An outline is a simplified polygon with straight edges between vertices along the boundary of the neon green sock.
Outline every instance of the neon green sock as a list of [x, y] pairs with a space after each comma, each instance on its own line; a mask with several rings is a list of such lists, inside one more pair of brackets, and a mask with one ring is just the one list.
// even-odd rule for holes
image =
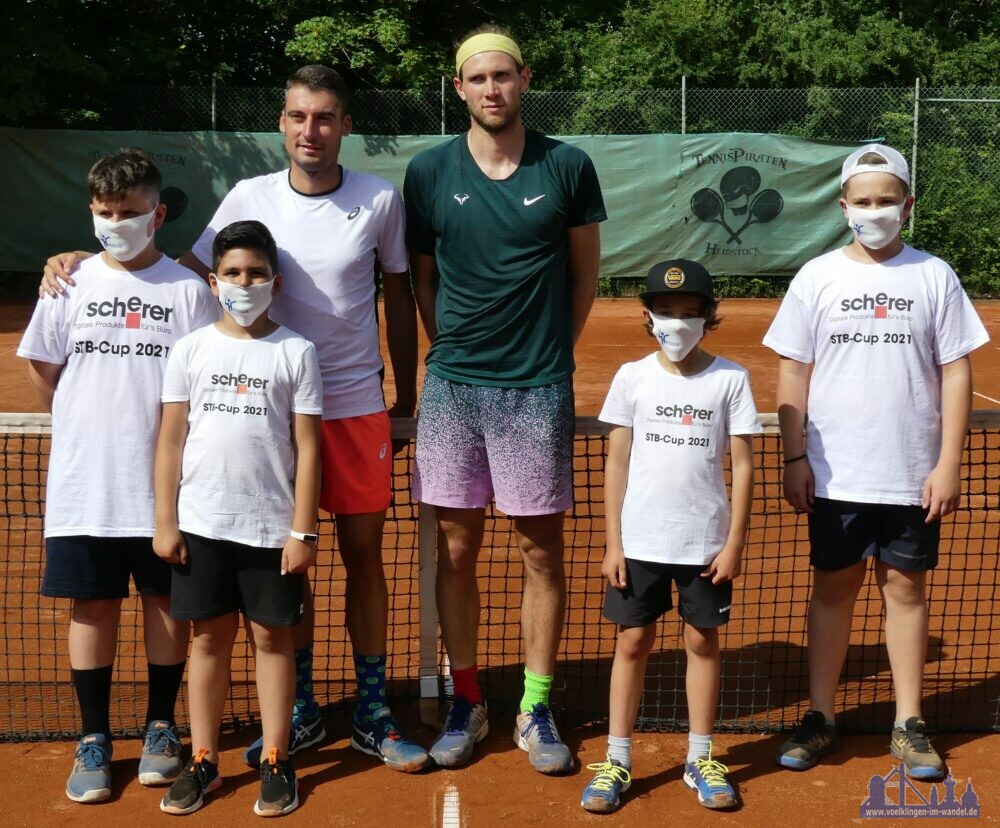
[[540, 703], [549, 706], [549, 696], [554, 677], [552, 675], [544, 676], [535, 674], [525, 668], [524, 673], [525, 678], [524, 683], [525, 690], [520, 703], [520, 712], [530, 711], [535, 705]]

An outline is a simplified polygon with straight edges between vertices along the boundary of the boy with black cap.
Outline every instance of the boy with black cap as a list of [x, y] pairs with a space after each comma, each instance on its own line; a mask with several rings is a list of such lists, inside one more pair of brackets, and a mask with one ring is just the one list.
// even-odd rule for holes
[[943, 260], [904, 245], [899, 232], [913, 205], [906, 160], [896, 149], [872, 143], [852, 152], [842, 166], [840, 204], [854, 236], [852, 243], [807, 262], [795, 277], [763, 342], [780, 356], [777, 397], [783, 447], [785, 497], [794, 508], [808, 513], [813, 583], [808, 616], [810, 707], [793, 736], [781, 746], [776, 760], [783, 767], [804, 771], [834, 747], [836, 690], [849, 642], [854, 605], [871, 557], [885, 608], [886, 638], [897, 706], [890, 748], [912, 778], [931, 779], [944, 775], [943, 762], [928, 740], [921, 712], [923, 668], [927, 643], [926, 574], [937, 565], [939, 519], [956, 509], [960, 493], [960, 464], [973, 397], [968, 354], [989, 340], [954, 271]]
[[[685, 260], [669, 260], [651, 267], [642, 299], [644, 319], [661, 350], [618, 370], [599, 418], [612, 425], [605, 471], [606, 553], [601, 570], [609, 581], [603, 614], [619, 626], [611, 679], [608, 753], [605, 761], [587, 766], [596, 773], [583, 793], [581, 805], [590, 812], [614, 811], [631, 782], [631, 737], [644, 683], [646, 662], [655, 640], [657, 619], [672, 607], [671, 582], [676, 584], [688, 661], [686, 683], [691, 731], [684, 780], [705, 807], [716, 809], [736, 806], [735, 792], [725, 776], [728, 768], [712, 758], [711, 747], [720, 679], [718, 628], [728, 620], [732, 598], [732, 581], [740, 574], [742, 553], [748, 526], [753, 484], [752, 435], [761, 430], [746, 371], [734, 363], [706, 352], [698, 345], [705, 331], [718, 327], [712, 278], [700, 264]], [[727, 500], [723, 465], [727, 447], [732, 455], [732, 508]]]

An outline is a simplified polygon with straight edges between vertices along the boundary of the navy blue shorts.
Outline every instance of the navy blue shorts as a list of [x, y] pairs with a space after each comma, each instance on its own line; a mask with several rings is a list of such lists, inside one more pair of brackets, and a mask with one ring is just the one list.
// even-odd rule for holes
[[937, 564], [941, 521], [925, 523], [928, 511], [921, 506], [865, 503], [816, 498], [808, 518], [812, 565], [822, 571], [838, 571], [873, 557], [894, 568], [909, 571], [926, 571], [934, 569]]
[[169, 595], [171, 588], [170, 566], [152, 552], [152, 539], [148, 537], [110, 538], [87, 536], [47, 537], [45, 566], [41, 594], [50, 597], [72, 598], [80, 600], [126, 598], [129, 594], [129, 579], [134, 579], [136, 591], [141, 595]]
[[609, 620], [624, 627], [643, 627], [654, 622], [672, 608], [671, 583], [677, 584], [679, 615], [687, 623], [696, 628], [707, 629], [723, 625], [728, 621], [732, 602], [733, 585], [731, 581], [715, 584], [708, 578], [701, 578], [706, 566], [669, 564], [626, 558], [627, 586], [623, 591], [608, 584], [605, 597], [604, 616]]
[[239, 611], [258, 624], [275, 627], [293, 626], [301, 621], [303, 609], [303, 574], [280, 574], [282, 549], [253, 547], [233, 542], [207, 538], [184, 532], [189, 558], [186, 564], [173, 566], [170, 615], [181, 620], [202, 620], [218, 617]]

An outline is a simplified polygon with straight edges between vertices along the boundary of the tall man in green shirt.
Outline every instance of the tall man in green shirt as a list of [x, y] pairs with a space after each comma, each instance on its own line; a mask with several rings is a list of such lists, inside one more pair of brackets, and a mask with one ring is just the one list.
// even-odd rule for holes
[[488, 730], [486, 710], [475, 672], [480, 602], [475, 569], [483, 538], [485, 508], [495, 495], [498, 508], [513, 517], [526, 574], [521, 614], [526, 657], [525, 686], [513, 738], [540, 773], [561, 773], [573, 768], [573, 757], [558, 735], [549, 706], [549, 695], [564, 618], [563, 518], [572, 501], [573, 410], [573, 350], [595, 298], [600, 256], [599, 222], [607, 219], [594, 165], [582, 151], [524, 128], [520, 113], [521, 93], [529, 86], [530, 72], [510, 34], [490, 24], [467, 34], [457, 52], [455, 88], [471, 112], [470, 131], [414, 157], [407, 170], [404, 188], [412, 279], [421, 317], [431, 342], [419, 413], [414, 497], [435, 506], [442, 544], [438, 554], [437, 599], [443, 638], [450, 659], [455, 695], [444, 729], [430, 751], [438, 765], [465, 765]]

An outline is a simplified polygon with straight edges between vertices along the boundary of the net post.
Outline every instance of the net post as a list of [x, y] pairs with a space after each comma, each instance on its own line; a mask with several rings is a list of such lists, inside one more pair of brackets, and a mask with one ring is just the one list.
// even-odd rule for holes
[[419, 665], [420, 700], [420, 717], [424, 724], [433, 727], [438, 727], [439, 676], [438, 671], [438, 617], [435, 592], [437, 531], [435, 506], [420, 501], [418, 508], [419, 611], [420, 622]]

